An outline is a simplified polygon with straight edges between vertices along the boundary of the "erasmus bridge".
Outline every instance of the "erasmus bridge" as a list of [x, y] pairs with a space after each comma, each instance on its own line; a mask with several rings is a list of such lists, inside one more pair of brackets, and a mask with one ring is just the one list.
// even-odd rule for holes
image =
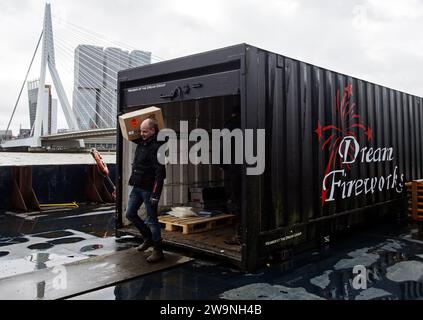
[[[24, 147], [40, 148], [56, 145], [63, 147], [81, 148], [85, 147], [84, 139], [109, 136], [116, 136], [117, 84], [117, 74], [119, 70], [135, 67], [151, 63], [152, 56], [150, 52], [141, 51], [119, 42], [114, 42], [106, 37], [56, 17], [52, 17], [50, 4], [45, 4], [43, 27], [15, 105], [5, 131], [6, 138], [1, 141], [1, 147], [6, 150], [11, 148]], [[41, 67], [37, 77], [38, 88], [34, 102], [36, 106], [35, 116], [32, 122], [30, 132], [23, 138], [8, 137], [9, 130], [21, 98], [36, 56], [41, 60]], [[51, 111], [52, 98], [51, 87], [54, 89], [68, 128], [59, 133], [52, 131], [49, 122], [52, 116]], [[66, 30], [66, 34], [61, 37], [53, 37], [53, 22]], [[62, 77], [64, 73], [66, 79], [73, 75], [74, 83], [65, 87]], [[71, 105], [69, 98], [69, 86], [73, 86], [73, 105]], [[52, 85], [47, 83], [48, 71]], [[163, 58], [153, 57], [158, 62]], [[56, 64], [60, 58], [60, 67]]]

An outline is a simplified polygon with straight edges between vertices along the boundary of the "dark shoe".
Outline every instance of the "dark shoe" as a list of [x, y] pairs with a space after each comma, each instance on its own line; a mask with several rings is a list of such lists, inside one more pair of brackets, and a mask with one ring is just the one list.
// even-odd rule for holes
[[153, 249], [153, 251], [151, 255], [145, 260], [150, 263], [155, 263], [160, 261], [164, 259], [164, 255], [162, 250]]
[[141, 245], [135, 248], [139, 251], [142, 252], [153, 246], [153, 241], [149, 239], [145, 240], [144, 241]]
[[164, 256], [162, 248], [162, 242], [160, 241], [154, 243], [154, 248], [152, 254], [146, 259], [148, 263], [153, 263], [161, 261], [163, 258], [164, 260]]

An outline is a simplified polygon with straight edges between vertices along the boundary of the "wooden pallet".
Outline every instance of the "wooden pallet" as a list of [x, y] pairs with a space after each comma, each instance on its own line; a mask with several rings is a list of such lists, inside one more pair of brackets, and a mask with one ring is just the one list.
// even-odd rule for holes
[[407, 188], [408, 208], [409, 214], [412, 219], [416, 221], [423, 221], [423, 180], [414, 180], [414, 181], [406, 183], [405, 184]]
[[214, 229], [232, 224], [235, 215], [226, 214], [222, 214], [214, 217], [194, 217], [180, 218], [169, 215], [163, 216], [159, 216], [159, 223], [164, 226], [166, 231], [182, 231], [182, 234], [191, 234], [205, 231]]

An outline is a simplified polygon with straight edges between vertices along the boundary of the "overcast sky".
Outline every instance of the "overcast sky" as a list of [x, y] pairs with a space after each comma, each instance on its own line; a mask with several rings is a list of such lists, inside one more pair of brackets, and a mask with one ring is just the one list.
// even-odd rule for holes
[[[331, 0], [241, 0], [215, 0], [211, 1], [191, 0], [158, 0], [154, 1], [134, 0], [52, 0], [52, 15], [137, 48], [146, 50], [161, 58], [173, 58], [245, 42], [272, 51], [307, 62], [423, 97], [423, 77], [421, 72], [423, 65], [423, 0], [351, 0], [347, 1]], [[42, 27], [45, 0], [0, 0], [0, 130], [5, 130]], [[27, 93], [25, 88], [22, 101], [12, 124], [12, 129], [29, 126], [27, 100]], [[65, 127], [63, 118], [59, 123], [59, 127]], [[34, 67], [37, 73], [40, 67], [38, 62]]]

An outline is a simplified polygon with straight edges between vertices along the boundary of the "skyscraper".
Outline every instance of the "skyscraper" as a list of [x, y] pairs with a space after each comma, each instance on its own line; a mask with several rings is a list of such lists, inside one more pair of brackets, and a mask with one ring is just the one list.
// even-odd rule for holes
[[89, 45], [80, 45], [75, 49], [74, 64], [74, 80], [73, 103], [73, 108], [80, 130], [95, 128], [99, 122], [98, 114], [100, 109], [100, 89], [102, 88], [103, 78], [103, 48], [101, 47]]
[[[48, 108], [47, 113], [44, 114], [44, 123], [48, 124], [46, 128], [43, 128], [43, 134], [52, 134], [57, 133], [57, 99], [52, 99], [51, 85], [45, 85], [44, 89], [47, 94], [48, 98]], [[32, 129], [35, 121], [37, 106], [37, 100], [39, 88], [39, 80], [27, 81], [28, 93], [29, 110], [30, 120], [30, 128]]]
[[151, 52], [147, 52], [138, 50], [134, 50], [128, 55], [130, 56], [130, 60], [129, 63], [131, 68], [134, 67], [142, 66], [143, 65], [150, 64], [151, 62]]
[[45, 117], [45, 123], [48, 123], [48, 125], [46, 133], [50, 135], [52, 134], [56, 134], [57, 132], [57, 99], [52, 99], [51, 85], [46, 85], [45, 88], [48, 92], [48, 112], [44, 115]]
[[105, 48], [89, 45], [79, 45], [75, 51], [75, 65], [74, 69], [75, 75], [73, 98], [73, 107], [80, 129], [103, 128], [116, 127], [117, 93], [117, 75], [118, 71], [151, 63], [151, 53], [138, 50], [134, 50], [130, 52], [117, 48]]
[[104, 51], [104, 68], [103, 89], [101, 93], [101, 105], [100, 114], [102, 121], [99, 126], [103, 128], [116, 126], [116, 116], [117, 90], [117, 75], [118, 71], [129, 68], [129, 53], [118, 48], [106, 48]]
[[29, 110], [30, 122], [30, 128], [32, 128], [35, 121], [36, 114], [37, 100], [38, 94], [39, 80], [32, 80], [34, 81], [29, 81], [27, 82], [28, 94]]

